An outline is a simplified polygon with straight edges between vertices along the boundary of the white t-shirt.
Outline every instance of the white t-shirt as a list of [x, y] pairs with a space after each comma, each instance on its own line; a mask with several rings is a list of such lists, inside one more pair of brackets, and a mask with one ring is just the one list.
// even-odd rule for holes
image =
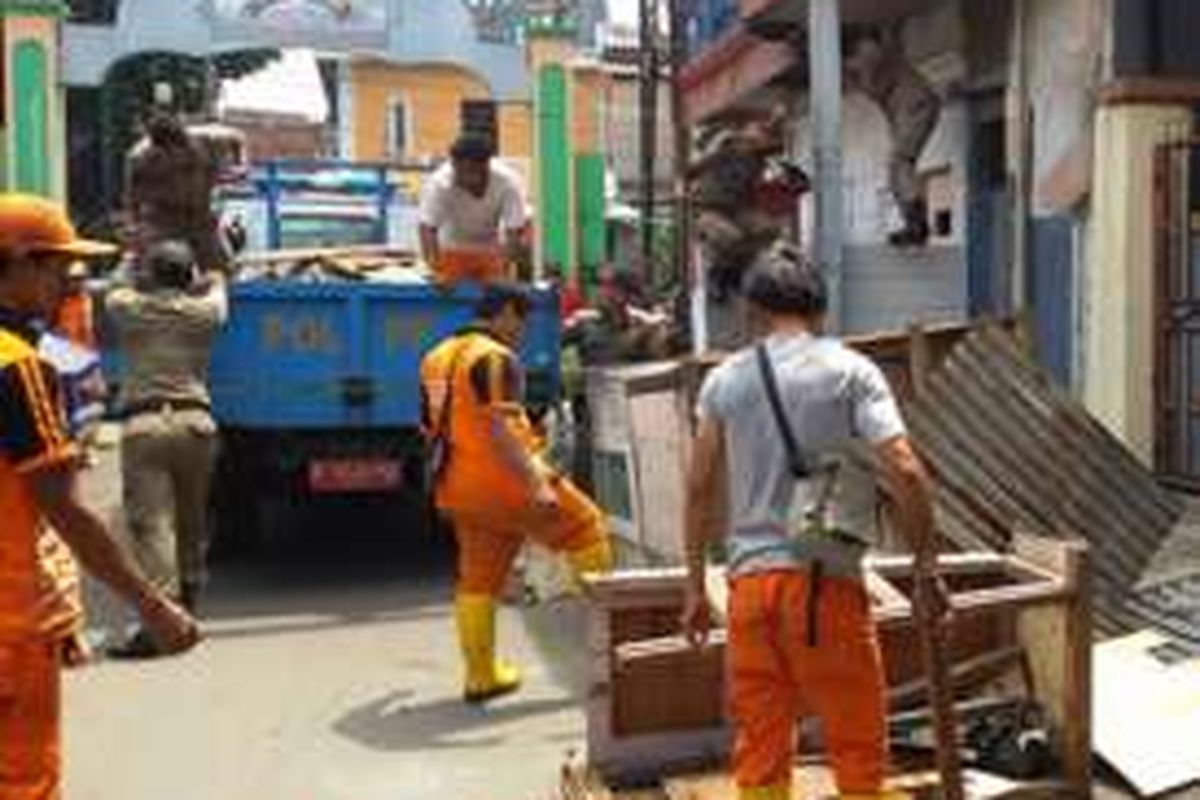
[[526, 224], [525, 204], [518, 177], [506, 167], [494, 160], [490, 163], [490, 176], [486, 190], [480, 198], [454, 185], [452, 164], [448, 162], [439, 167], [429, 178], [424, 188], [420, 209], [420, 224], [438, 228], [439, 242], [444, 246], [464, 245], [483, 246], [499, 244], [499, 231], [519, 229]]

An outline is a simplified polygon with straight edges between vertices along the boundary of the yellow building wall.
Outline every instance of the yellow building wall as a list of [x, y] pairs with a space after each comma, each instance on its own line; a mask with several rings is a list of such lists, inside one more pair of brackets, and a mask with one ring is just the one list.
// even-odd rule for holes
[[605, 97], [605, 86], [606, 76], [598, 70], [590, 69], [580, 69], [573, 72], [571, 106], [572, 110], [570, 139], [573, 153], [594, 153], [602, 150], [602, 110]]
[[1083, 397], [1088, 408], [1147, 464], [1153, 461], [1154, 295], [1153, 273], [1154, 253], [1153, 184], [1154, 148], [1170, 130], [1189, 131], [1191, 110], [1174, 106], [1127, 105], [1102, 107], [1097, 115], [1090, 233], [1091, 275], [1086, 283], [1085, 359]]
[[[407, 105], [411, 138], [407, 158], [412, 159], [444, 157], [459, 132], [461, 103], [465, 100], [486, 100], [491, 98], [489, 88], [484, 80], [470, 71], [452, 65], [397, 65], [380, 62], [360, 62], [351, 66], [354, 158], [361, 160], [388, 160], [388, 121], [392, 100], [401, 98]], [[498, 108], [499, 148], [501, 156], [527, 159], [530, 152], [529, 105], [505, 104]]]

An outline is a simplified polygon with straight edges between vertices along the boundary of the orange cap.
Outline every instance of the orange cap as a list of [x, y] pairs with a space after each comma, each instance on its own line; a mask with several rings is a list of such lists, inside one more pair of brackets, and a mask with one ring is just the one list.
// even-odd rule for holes
[[104, 256], [115, 252], [117, 247], [104, 243], [80, 238], [60, 205], [39, 196], [15, 193], [0, 193], [0, 254], [26, 254], [30, 253], [61, 254], [84, 258]]

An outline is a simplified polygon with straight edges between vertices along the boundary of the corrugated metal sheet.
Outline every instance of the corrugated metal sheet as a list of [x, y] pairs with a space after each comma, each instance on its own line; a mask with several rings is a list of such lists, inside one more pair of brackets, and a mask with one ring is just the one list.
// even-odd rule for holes
[[1179, 502], [1155, 482], [1153, 475], [1077, 403], [1057, 389], [1043, 372], [1029, 362], [1013, 337], [991, 326], [970, 333], [929, 377], [906, 411], [917, 446], [937, 477], [938, 489], [938, 518], [944, 535], [963, 548], [1006, 550], [1014, 530], [1024, 530], [1041, 535], [1087, 539], [1094, 555], [1096, 624], [1101, 634], [1115, 634], [1161, 620], [1162, 616], [1144, 602], [1133, 602], [1134, 586], [1183, 511]]

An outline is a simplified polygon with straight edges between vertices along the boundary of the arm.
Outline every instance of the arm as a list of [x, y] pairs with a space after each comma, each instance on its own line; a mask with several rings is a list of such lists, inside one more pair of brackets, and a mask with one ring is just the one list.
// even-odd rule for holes
[[927, 474], [908, 437], [903, 435], [894, 437], [875, 445], [874, 449], [893, 503], [894, 520], [916, 557], [918, 570], [933, 570], [936, 558], [936, 542], [933, 532], [933, 517], [930, 484]]
[[423, 261], [431, 268], [437, 265], [440, 255], [440, 249], [438, 239], [438, 229], [432, 225], [422, 223], [419, 228], [421, 253]]
[[705, 582], [706, 553], [710, 545], [719, 539], [724, 522], [723, 499], [727, 469], [723, 425], [712, 418], [703, 418], [694, 440], [687, 480], [687, 495], [685, 507], [685, 541], [687, 576], [687, 585], [683, 627], [688, 639], [694, 644], [703, 643], [711, 626], [711, 611], [706, 597]]
[[495, 448], [505, 466], [525, 484], [534, 500], [539, 506], [554, 506], [556, 501], [549, 479], [551, 471], [528, 446], [532, 432], [520, 402], [521, 373], [515, 359], [511, 357], [485, 357], [472, 364], [470, 372], [470, 382], [477, 397], [488, 406], [490, 418], [490, 430]]
[[175, 606], [143, 577], [124, 551], [116, 544], [98, 518], [81, 504], [77, 496], [75, 477], [78, 464], [74, 450], [59, 420], [63, 419], [57, 383], [52, 368], [32, 358], [9, 366], [0, 378], [0, 448], [12, 462], [17, 473], [24, 477], [41, 513], [88, 569], [137, 606], [145, 622], [165, 651], [178, 652], [191, 646], [199, 639], [195, 623]]
[[524, 197], [514, 178], [508, 186], [502, 203], [500, 224], [502, 233], [502, 244], [504, 257], [514, 262], [520, 258], [524, 249], [523, 236], [529, 222], [526, 212]]

